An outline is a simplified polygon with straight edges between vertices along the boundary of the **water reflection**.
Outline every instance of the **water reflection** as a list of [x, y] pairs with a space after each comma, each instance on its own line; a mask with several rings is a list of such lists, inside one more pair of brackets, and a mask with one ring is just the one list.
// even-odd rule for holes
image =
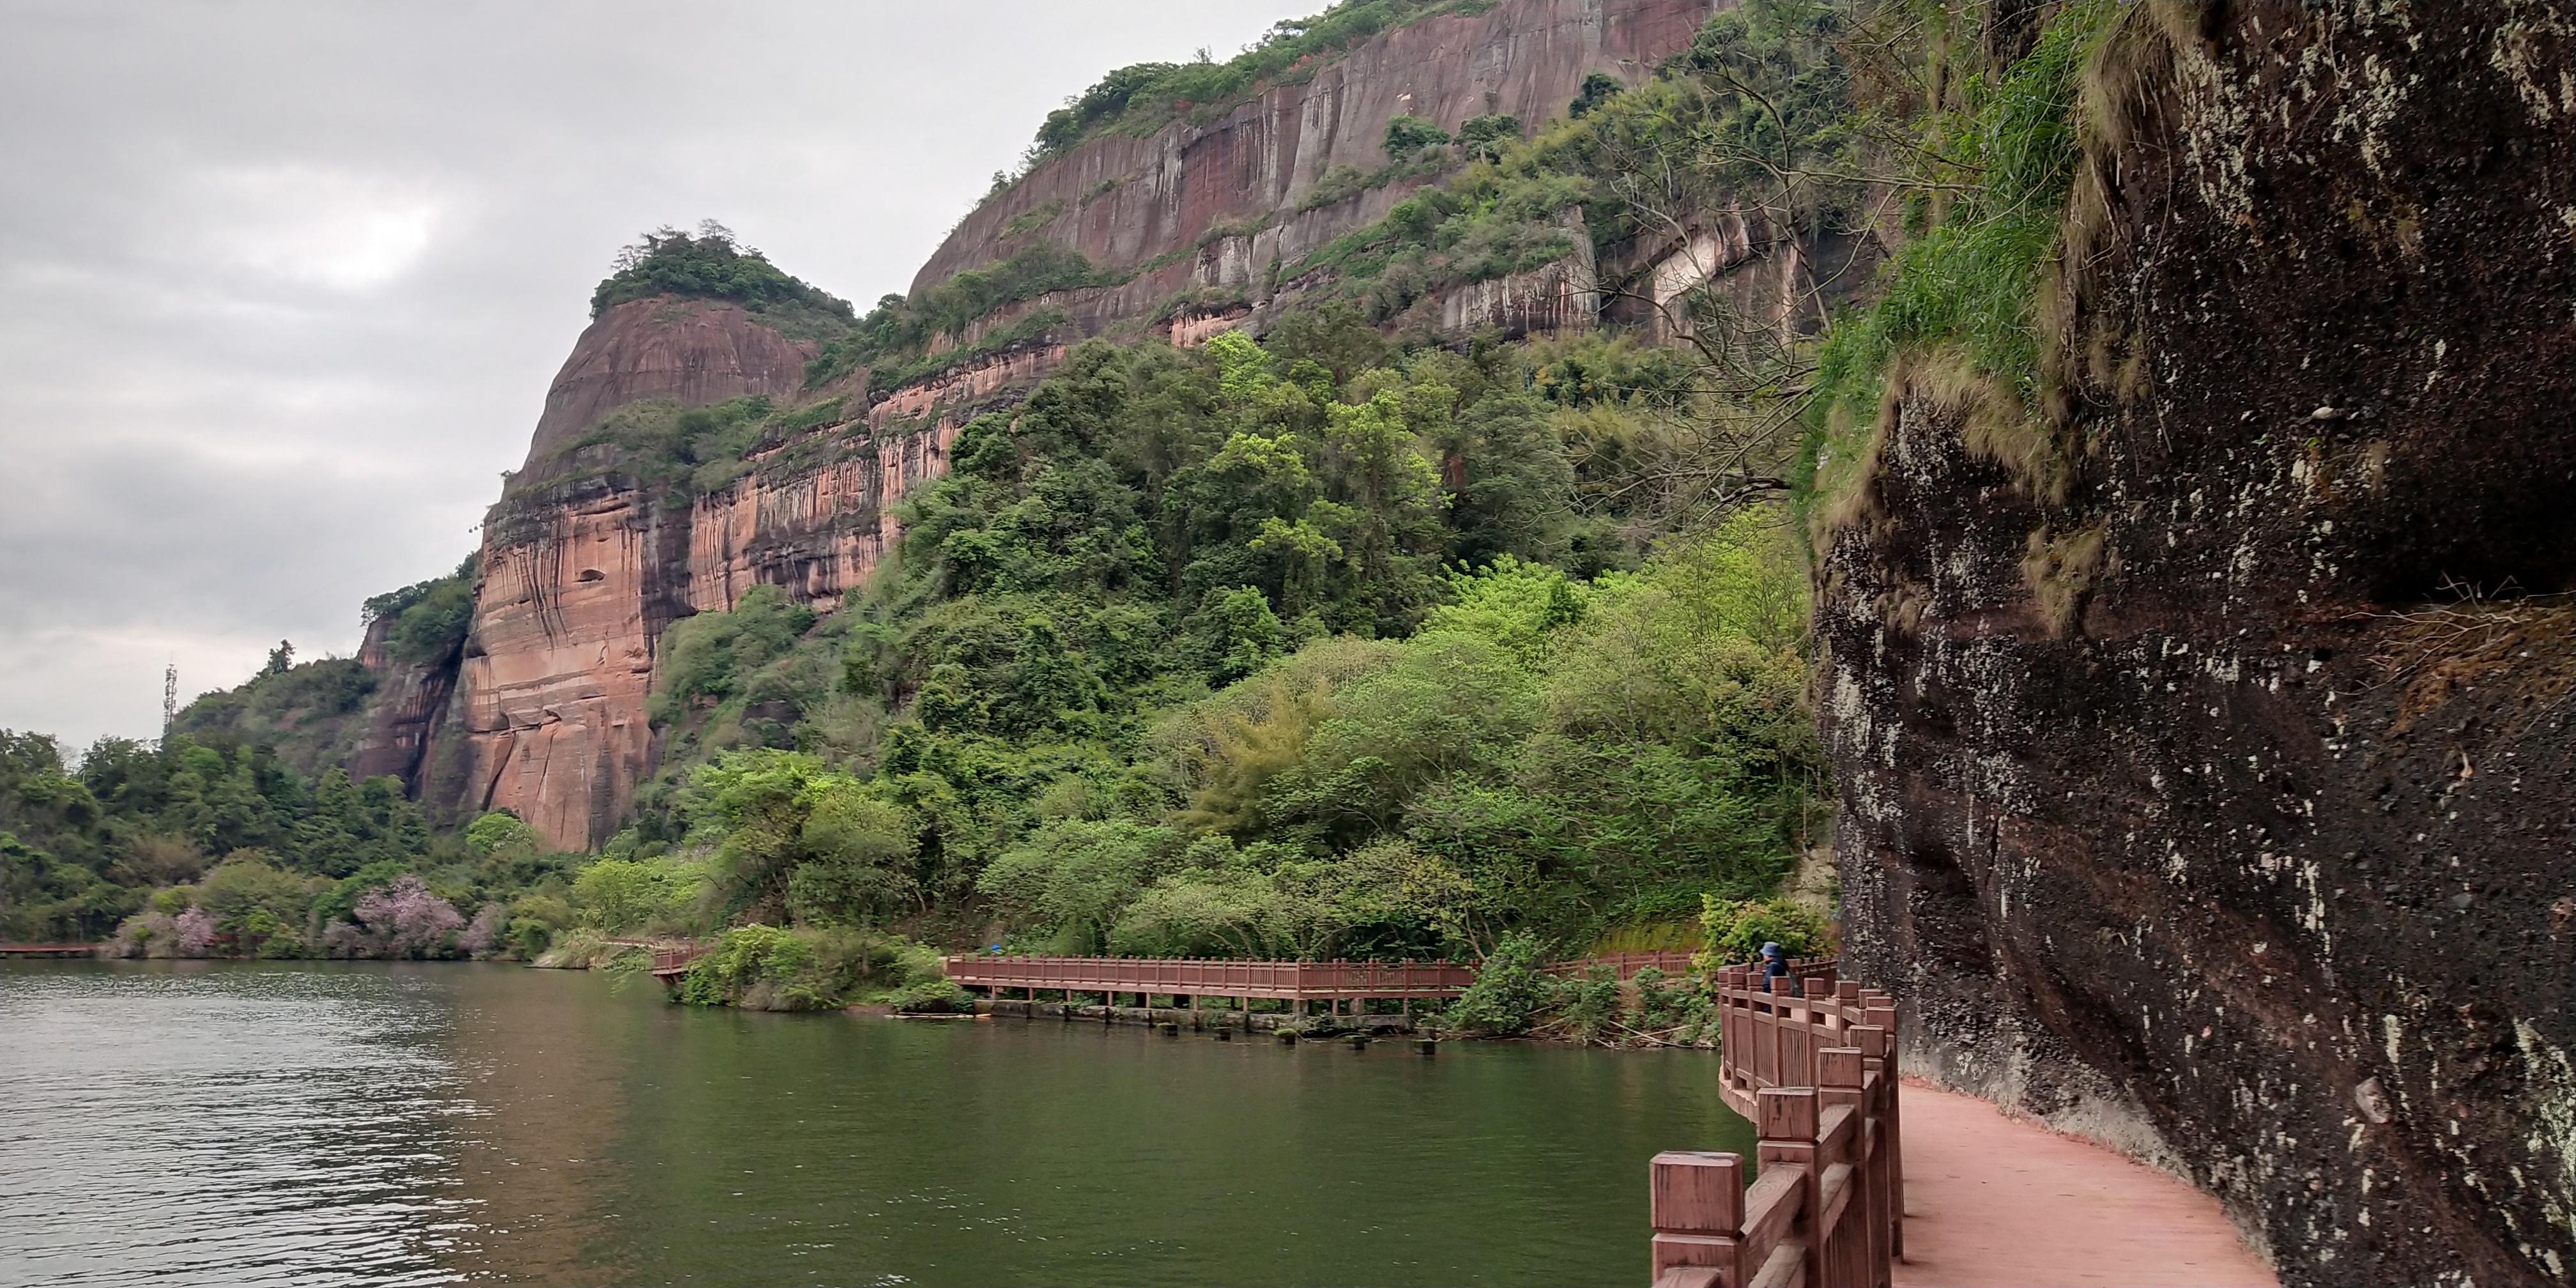
[[224, 1283], [839, 1284], [1570, 1283], [1626, 1279], [1643, 1272], [1645, 1159], [1662, 1147], [1749, 1148], [1749, 1129], [1718, 1102], [1707, 1056], [1460, 1045], [1424, 1060], [1407, 1045], [1281, 1047], [1049, 1021], [939, 1024], [686, 1010], [642, 994], [613, 996], [600, 978], [489, 967], [69, 965], [0, 969], [0, 1283]]

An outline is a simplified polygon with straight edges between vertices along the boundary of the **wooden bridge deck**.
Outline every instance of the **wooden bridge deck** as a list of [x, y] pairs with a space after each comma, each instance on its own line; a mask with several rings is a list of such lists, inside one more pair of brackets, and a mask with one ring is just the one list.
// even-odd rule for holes
[[1909, 1081], [1904, 1087], [1906, 1254], [1894, 1267], [1894, 1288], [1985, 1288], [1990, 1285], [2134, 1285], [2140, 1288], [2276, 1288], [2279, 1279], [2244, 1243], [2214, 1198], [2177, 1179], [2097, 1146], [2006, 1115], [1982, 1100]]

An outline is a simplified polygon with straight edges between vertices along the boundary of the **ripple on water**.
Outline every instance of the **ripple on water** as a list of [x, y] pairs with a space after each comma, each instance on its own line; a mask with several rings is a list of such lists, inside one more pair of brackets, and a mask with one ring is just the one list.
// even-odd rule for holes
[[441, 1048], [448, 1016], [429, 983], [376, 969], [275, 971], [214, 967], [13, 969], [0, 984], [0, 1250], [0, 1284], [430, 1284], [456, 1281], [439, 1256], [465, 1226], [468, 1204], [448, 1191], [456, 1074]]

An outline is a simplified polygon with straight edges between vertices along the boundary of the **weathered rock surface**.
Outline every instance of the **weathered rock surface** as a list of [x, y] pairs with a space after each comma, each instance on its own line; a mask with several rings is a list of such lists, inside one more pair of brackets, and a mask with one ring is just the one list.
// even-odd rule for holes
[[1842, 792], [1838, 832], [1854, 973], [1889, 983], [1909, 1004], [1908, 1058], [1920, 1070], [2187, 1169], [2265, 1236], [2288, 1283], [2565, 1283], [2576, 1269], [2576, 714], [2576, 191], [2576, 16], [2566, 4], [2245, 3], [2136, 5], [2102, 82], [2116, 108], [2095, 117], [2048, 341], [2066, 398], [2045, 427], [2017, 430], [1924, 354], [1895, 377], [1866, 488], [1824, 526], [1820, 696]]
[[[1385, 164], [1383, 137], [1388, 120], [1409, 113], [1453, 130], [1468, 116], [1509, 113], [1532, 125], [1562, 114], [1588, 74], [1600, 70], [1637, 84], [1663, 58], [1685, 48], [1718, 0], [1503, 0], [1481, 14], [1436, 16], [1386, 32], [1320, 67], [1303, 83], [1275, 85], [1205, 125], [1178, 121], [1142, 138], [1113, 133], [1095, 137], [1036, 170], [962, 222], [915, 277], [915, 290], [1006, 257], [1040, 237], [1078, 248], [1101, 266], [1122, 270], [1195, 248], [1217, 223], [1279, 216], [1295, 231], [1254, 259], [1304, 252], [1382, 214], [1360, 209], [1304, 219], [1296, 209], [1324, 174], [1339, 166], [1372, 171]], [[1032, 229], [1025, 219], [1051, 210], [1058, 212]]]
[[455, 683], [459, 658], [455, 653], [418, 663], [394, 657], [386, 638], [396, 619], [389, 614], [369, 622], [356, 660], [377, 678], [377, 686], [366, 708], [364, 728], [346, 763], [351, 776], [360, 780], [389, 774], [417, 790], [433, 736], [445, 717]]
[[[1530, 127], [1563, 114], [1588, 74], [1605, 71], [1632, 85], [1648, 77], [1657, 61], [1684, 49], [1721, 0], [1503, 0], [1482, 13], [1434, 16], [1384, 33], [1317, 67], [1303, 83], [1273, 85], [1209, 122], [1176, 121], [1145, 137], [1106, 133], [1041, 166], [966, 218], [915, 276], [916, 291], [1049, 240], [1081, 251], [1102, 269], [1138, 274], [1122, 285], [1061, 292], [986, 320], [979, 333], [1040, 305], [1064, 310], [1082, 334], [1115, 334], [1152, 325], [1167, 302], [1190, 290], [1239, 290], [1261, 302], [1273, 264], [1292, 266], [1313, 250], [1377, 219], [1429, 175], [1365, 190], [1335, 201], [1309, 204], [1319, 180], [1335, 170], [1376, 171], [1386, 164], [1382, 138], [1389, 119], [1409, 113], [1453, 130], [1468, 117], [1498, 112], [1518, 116]], [[1451, 309], [1468, 317], [1496, 309], [1493, 289]]]
[[799, 389], [816, 344], [791, 340], [739, 306], [711, 301], [655, 298], [624, 302], [601, 313], [583, 333], [549, 389], [527, 459], [515, 482], [524, 485], [546, 480], [564, 450], [615, 409], [635, 402], [665, 398], [692, 407], [755, 394], [783, 396]]

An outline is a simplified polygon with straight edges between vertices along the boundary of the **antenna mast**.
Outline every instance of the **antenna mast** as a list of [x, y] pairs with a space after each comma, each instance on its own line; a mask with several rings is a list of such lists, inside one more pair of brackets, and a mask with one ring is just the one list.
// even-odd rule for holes
[[163, 708], [163, 739], [167, 739], [174, 728], [176, 715], [177, 675], [174, 659], [165, 669]]

